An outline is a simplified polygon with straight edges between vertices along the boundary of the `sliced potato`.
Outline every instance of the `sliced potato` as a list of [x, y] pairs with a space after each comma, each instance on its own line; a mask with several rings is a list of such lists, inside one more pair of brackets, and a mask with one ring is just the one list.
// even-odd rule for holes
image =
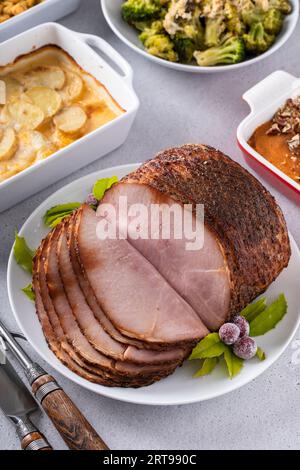
[[18, 147], [17, 139], [15, 131], [12, 128], [8, 128], [3, 131], [0, 142], [0, 161], [3, 160], [7, 160], [11, 158], [15, 153]]
[[56, 66], [40, 66], [42, 67], [37, 67], [18, 77], [22, 84], [28, 89], [34, 87], [46, 87], [51, 88], [57, 90], [61, 90], [64, 86], [66, 81], [66, 77], [64, 71], [60, 67]]
[[76, 134], [67, 134], [61, 131], [60, 131], [57, 127], [55, 131], [52, 135], [52, 139], [51, 140], [58, 150], [59, 149], [63, 148], [73, 143], [77, 138]]
[[79, 106], [70, 106], [72, 107], [65, 108], [58, 114], [54, 118], [54, 122], [58, 129], [68, 134], [73, 134], [79, 131], [83, 128], [87, 121], [87, 116], [84, 110]]
[[55, 148], [50, 146], [51, 147], [43, 147], [38, 150], [36, 157], [36, 162], [39, 161], [44, 160], [55, 153], [56, 149]]
[[95, 109], [99, 109], [99, 107], [106, 105], [106, 104], [105, 100], [102, 100], [97, 94], [90, 90], [88, 91], [90, 92], [84, 92], [79, 101], [77, 102], [81, 105], [86, 109], [95, 110]]
[[9, 123], [10, 119], [9, 113], [8, 112], [7, 105], [6, 105], [1, 109], [0, 116], [0, 124], [5, 124]]
[[6, 95], [6, 83], [2, 80], [0, 80], [0, 105], [5, 105], [7, 100]]
[[8, 104], [8, 111], [11, 118], [11, 122], [15, 125], [16, 128], [21, 128], [34, 130], [41, 125], [45, 118], [44, 112], [37, 106], [26, 101], [22, 99]]
[[32, 102], [32, 103], [40, 108], [44, 113], [45, 117], [52, 117], [58, 112], [61, 107], [62, 103], [62, 99], [58, 93], [54, 90], [50, 88], [44, 87], [35, 87], [28, 90], [25, 94]]
[[5, 84], [6, 86], [6, 101], [15, 100], [13, 99], [19, 98], [23, 91], [23, 88], [21, 83], [16, 79], [12, 77], [8, 76], [9, 77], [3, 77], [2, 80]]
[[21, 145], [23, 150], [27, 149], [31, 151], [31, 150], [36, 151], [43, 147], [47, 144], [47, 142], [42, 133], [35, 130], [28, 130], [24, 129], [26, 130], [21, 130], [18, 135], [19, 136], [20, 144]]
[[61, 95], [63, 100], [68, 103], [68, 102], [73, 101], [79, 98], [81, 95], [83, 91], [84, 87], [83, 81], [79, 75], [75, 73], [71, 72], [67, 72], [66, 75], [67, 77], [66, 84], [62, 90], [61, 91]]

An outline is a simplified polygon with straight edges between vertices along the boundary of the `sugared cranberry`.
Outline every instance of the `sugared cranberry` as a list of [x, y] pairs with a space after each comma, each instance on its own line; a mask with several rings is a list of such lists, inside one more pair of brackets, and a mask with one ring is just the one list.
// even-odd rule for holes
[[86, 200], [86, 204], [93, 206], [98, 206], [99, 201], [97, 200], [93, 194], [94, 193], [90, 193], [87, 198]]
[[251, 338], [247, 336], [245, 336], [241, 338], [234, 344], [233, 349], [235, 355], [240, 358], [245, 360], [249, 360], [255, 356], [257, 351], [257, 345], [255, 341]]
[[221, 341], [227, 345], [231, 345], [235, 343], [238, 339], [240, 335], [240, 331], [238, 327], [238, 326], [233, 323], [226, 323], [220, 328], [219, 332], [219, 336], [221, 340]]
[[237, 316], [233, 318], [232, 322], [236, 325], [237, 325], [240, 330], [240, 337], [248, 336], [250, 331], [250, 327], [248, 322], [244, 317], [240, 316]]

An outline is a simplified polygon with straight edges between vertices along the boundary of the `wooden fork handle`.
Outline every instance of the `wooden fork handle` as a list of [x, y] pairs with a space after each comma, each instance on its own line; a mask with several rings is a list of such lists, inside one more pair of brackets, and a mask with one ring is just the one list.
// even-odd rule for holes
[[37, 378], [32, 384], [32, 390], [36, 398], [64, 440], [68, 447], [72, 450], [108, 450], [108, 447], [65, 392], [62, 390], [53, 377], [47, 374]]

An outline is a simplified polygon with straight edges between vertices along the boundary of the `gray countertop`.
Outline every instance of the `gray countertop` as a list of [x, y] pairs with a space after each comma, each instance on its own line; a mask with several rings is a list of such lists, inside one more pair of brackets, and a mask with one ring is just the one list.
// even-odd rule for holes
[[[84, 0], [80, 10], [60, 22], [72, 29], [102, 36], [127, 58], [135, 72], [134, 84], [141, 101], [141, 108], [128, 140], [123, 147], [95, 163], [83, 169], [0, 215], [1, 226], [0, 271], [0, 306], [1, 316], [12, 330], [17, 329], [9, 307], [6, 286], [6, 270], [9, 253], [13, 242], [15, 229], [20, 227], [33, 210], [52, 193], [71, 181], [96, 170], [120, 164], [143, 161], [151, 157], [158, 151], [164, 148], [189, 142], [200, 142], [209, 144], [222, 150], [243, 165], [247, 165], [236, 143], [236, 127], [249, 111], [241, 96], [246, 90], [273, 71], [283, 69], [300, 77], [299, 49], [300, 39], [300, 27], [298, 23], [296, 33], [282, 49], [263, 62], [233, 73], [203, 76], [176, 72], [154, 64], [137, 55], [118, 40], [107, 26], [101, 12], [98, 0]], [[206, 402], [188, 406], [160, 407], [137, 406], [114, 401], [94, 394], [72, 383], [55, 372], [60, 382], [112, 449], [293, 449], [300, 449], [300, 410], [299, 403], [300, 381], [300, 365], [292, 362], [293, 350], [291, 346], [270, 369], [256, 380], [231, 394]], [[291, 231], [300, 246], [300, 207], [266, 184], [280, 203]], [[19, 445], [13, 427], [0, 412], [0, 449], [18, 449]], [[34, 419], [56, 449], [64, 448], [62, 441], [47, 418], [41, 414], [37, 414]], [[36, 354], [30, 351], [32, 356], [50, 371], [54, 373]]]

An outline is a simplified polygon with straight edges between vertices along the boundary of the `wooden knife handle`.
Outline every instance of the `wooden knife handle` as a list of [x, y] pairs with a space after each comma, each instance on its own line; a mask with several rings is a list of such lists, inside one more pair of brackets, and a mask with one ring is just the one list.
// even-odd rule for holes
[[48, 416], [51, 420], [69, 448], [73, 450], [108, 450], [107, 446], [68, 396], [59, 386], [53, 377], [49, 375], [43, 375], [33, 382], [32, 386], [32, 390], [36, 398], [41, 405]]
[[53, 449], [45, 437], [36, 427], [27, 416], [24, 418], [17, 418], [14, 422], [16, 426], [17, 433], [21, 442], [21, 446], [22, 450], [33, 450], [37, 451], [46, 450], [53, 450]]
[[53, 449], [47, 441], [45, 437], [38, 431], [29, 434], [24, 437], [21, 442], [21, 446], [22, 450], [37, 450], [42, 451], [53, 450]]

